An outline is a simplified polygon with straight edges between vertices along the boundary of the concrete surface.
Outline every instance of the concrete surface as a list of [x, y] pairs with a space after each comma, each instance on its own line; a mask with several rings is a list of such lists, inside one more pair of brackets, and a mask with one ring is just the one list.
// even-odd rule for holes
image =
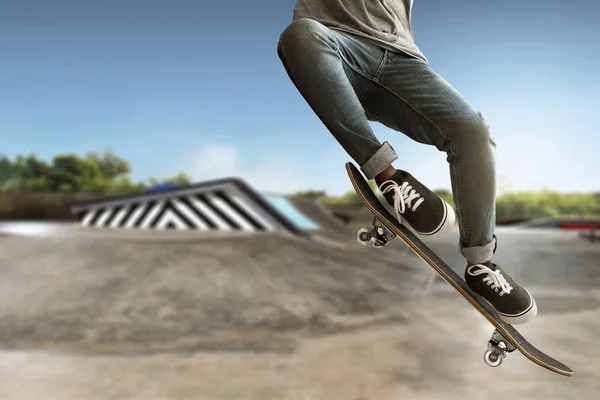
[[[429, 269], [399, 241], [382, 250], [365, 249], [354, 243], [354, 231], [328, 218], [327, 210], [308, 206], [302, 211], [325, 228], [307, 240], [277, 235], [220, 235], [216, 237], [190, 233], [116, 232], [87, 230], [64, 224], [20, 227], [0, 223], [0, 399], [213, 399], [308, 400], [335, 399], [366, 400], [419, 399], [597, 399], [600, 392], [600, 346], [595, 340], [600, 332], [600, 245], [580, 239], [576, 233], [498, 228], [499, 246], [496, 260], [531, 289], [539, 305], [539, 317], [518, 329], [535, 345], [575, 370], [571, 379], [548, 372], [514, 352], [498, 369], [485, 366], [482, 355], [493, 328], [443, 281], [425, 296], [418, 289], [430, 274]], [[428, 243], [459, 272], [465, 267], [457, 248], [458, 233], [454, 231], [448, 237]]]

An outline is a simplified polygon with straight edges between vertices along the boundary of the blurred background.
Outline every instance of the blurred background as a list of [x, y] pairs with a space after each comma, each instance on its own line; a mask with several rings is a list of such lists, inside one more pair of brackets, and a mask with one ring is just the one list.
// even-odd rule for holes
[[[414, 3], [413, 21], [416, 40], [432, 66], [480, 110], [491, 123], [498, 148], [497, 261], [535, 294], [539, 317], [518, 329], [532, 344], [576, 371], [570, 379], [539, 368], [515, 351], [497, 369], [486, 366], [482, 357], [493, 328], [446, 283], [432, 277], [432, 270], [398, 240], [383, 249], [363, 248], [353, 239], [357, 228], [371, 225], [372, 217], [353, 191], [343, 166], [348, 157], [306, 104], [288, 78], [275, 52], [278, 38], [291, 19], [294, 0], [203, 4], [185, 0], [76, 1], [0, 0], [0, 269], [0, 399], [181, 399], [248, 400], [529, 399], [596, 399], [600, 390], [600, 346], [594, 341], [600, 332], [600, 191], [597, 127], [591, 117], [597, 108], [600, 29], [594, 22], [600, 6], [590, 0], [483, 3], [430, 1]], [[453, 205], [446, 155], [374, 123], [375, 134], [391, 143], [401, 156], [395, 166], [406, 169]], [[424, 241], [462, 276], [464, 266], [456, 229], [446, 237]]]

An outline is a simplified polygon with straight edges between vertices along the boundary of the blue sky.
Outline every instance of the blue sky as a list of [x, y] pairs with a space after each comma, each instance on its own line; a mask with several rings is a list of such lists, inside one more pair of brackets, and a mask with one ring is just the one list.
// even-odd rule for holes
[[[0, 153], [10, 156], [34, 152], [46, 160], [58, 153], [110, 149], [132, 162], [134, 179], [170, 176], [183, 170], [197, 181], [232, 175], [240, 176], [261, 190], [280, 192], [324, 188], [336, 195], [350, 189], [343, 165], [349, 158], [323, 126], [289, 80], [276, 54], [277, 37], [290, 22], [295, 0], [205, 2], [189, 0], [85, 0], [0, 0]], [[475, 1], [415, 0], [413, 26], [417, 42], [435, 69], [460, 91], [490, 121], [498, 147], [497, 159], [500, 191], [550, 189], [562, 191], [600, 190], [599, 124], [594, 119], [600, 107], [600, 57], [598, 53], [600, 2], [592, 0], [546, 0], [487, 2]], [[432, 188], [450, 188], [449, 175], [444, 153], [411, 140], [380, 125], [373, 125], [379, 138], [391, 142], [402, 160], [395, 165], [410, 172]]]

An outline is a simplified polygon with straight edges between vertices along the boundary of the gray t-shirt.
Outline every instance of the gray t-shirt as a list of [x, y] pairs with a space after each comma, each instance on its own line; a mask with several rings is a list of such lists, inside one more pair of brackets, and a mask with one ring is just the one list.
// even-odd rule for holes
[[293, 19], [308, 18], [317, 21], [330, 28], [362, 37], [385, 49], [403, 52], [426, 61], [425, 57], [414, 42], [414, 37], [411, 26], [411, 9], [413, 0], [298, 0], [294, 8]]

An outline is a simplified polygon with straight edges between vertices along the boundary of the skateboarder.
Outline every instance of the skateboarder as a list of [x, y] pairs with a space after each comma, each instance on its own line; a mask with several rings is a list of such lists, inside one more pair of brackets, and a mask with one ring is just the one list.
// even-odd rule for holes
[[281, 35], [278, 46], [278, 53], [289, 76], [308, 104], [344, 149], [360, 166], [367, 179], [374, 179], [383, 195], [394, 208], [397, 216], [422, 235], [435, 236], [446, 234], [455, 224], [454, 210], [443, 200], [406, 171], [394, 168], [391, 164], [399, 158], [391, 145], [376, 138], [367, 121], [377, 121], [419, 142], [433, 146], [447, 154], [460, 235], [460, 251], [466, 259], [465, 280], [472, 289], [493, 305], [507, 323], [522, 324], [534, 318], [537, 312], [535, 301], [528, 291], [513, 281], [506, 271], [490, 261], [496, 249], [495, 222], [495, 143], [488, 124], [480, 113], [472, 106], [448, 83], [430, 68], [425, 57], [415, 43], [410, 22], [412, 0], [298, 0], [294, 8], [293, 21]]

